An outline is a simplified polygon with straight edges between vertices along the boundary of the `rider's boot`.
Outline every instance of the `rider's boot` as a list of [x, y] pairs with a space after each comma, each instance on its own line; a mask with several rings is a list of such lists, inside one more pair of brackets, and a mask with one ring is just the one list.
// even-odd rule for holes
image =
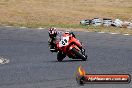
[[50, 47], [50, 51], [53, 52], [57, 52], [57, 51], [54, 45], [51, 45]]

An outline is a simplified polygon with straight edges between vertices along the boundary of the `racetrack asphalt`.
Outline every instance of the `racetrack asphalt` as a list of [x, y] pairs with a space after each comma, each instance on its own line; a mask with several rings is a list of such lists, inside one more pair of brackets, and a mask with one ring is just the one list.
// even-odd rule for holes
[[85, 45], [87, 56], [88, 54], [88, 60], [86, 61], [82, 61], [72, 60], [68, 58], [65, 58], [63, 62], [58, 62], [56, 58], [56, 53], [51, 53], [49, 50], [47, 41], [48, 39], [48, 31], [46, 30], [30, 29], [23, 29], [11, 27], [11, 28], [0, 27], [0, 56], [2, 56], [7, 59], [11, 61], [10, 62], [5, 64], [0, 64], [0, 88], [132, 88], [132, 83], [128, 84], [86, 84], [83, 86], [78, 85], [75, 79], [75, 74], [77, 69], [80, 65], [84, 67], [84, 68], [88, 74], [111, 74], [109, 73], [117, 74], [121, 74], [123, 73], [132, 75], [132, 36], [127, 36], [116, 34], [118, 35], [104, 34], [85, 32], [75, 32], [75, 34], [80, 41]]

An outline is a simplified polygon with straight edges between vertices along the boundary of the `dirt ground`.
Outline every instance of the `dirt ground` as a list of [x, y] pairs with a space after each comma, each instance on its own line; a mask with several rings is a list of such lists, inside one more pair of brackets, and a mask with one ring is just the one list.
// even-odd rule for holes
[[0, 22], [1, 24], [5, 23], [28, 24], [44, 24], [78, 24], [80, 20], [87, 18], [92, 18], [97, 17], [106, 18], [106, 17], [114, 19], [117, 18], [124, 20], [132, 21], [132, 0], [0, 0]]

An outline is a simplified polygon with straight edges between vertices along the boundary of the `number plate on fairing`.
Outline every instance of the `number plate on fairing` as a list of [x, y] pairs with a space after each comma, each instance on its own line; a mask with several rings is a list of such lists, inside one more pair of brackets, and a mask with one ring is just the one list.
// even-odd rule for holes
[[62, 37], [61, 41], [59, 43], [59, 47], [67, 46], [69, 41], [69, 36], [65, 36], [67, 37]]

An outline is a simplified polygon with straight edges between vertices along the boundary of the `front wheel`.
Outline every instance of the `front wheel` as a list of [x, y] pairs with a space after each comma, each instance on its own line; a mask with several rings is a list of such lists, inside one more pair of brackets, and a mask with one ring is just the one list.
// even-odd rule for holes
[[58, 52], [57, 55], [57, 59], [60, 63], [66, 56], [67, 55], [61, 52]]
[[73, 51], [76, 56], [84, 61], [88, 60], [87, 59], [87, 55], [85, 55], [78, 51], [77, 49], [73, 48], [72, 49], [72, 53]]

